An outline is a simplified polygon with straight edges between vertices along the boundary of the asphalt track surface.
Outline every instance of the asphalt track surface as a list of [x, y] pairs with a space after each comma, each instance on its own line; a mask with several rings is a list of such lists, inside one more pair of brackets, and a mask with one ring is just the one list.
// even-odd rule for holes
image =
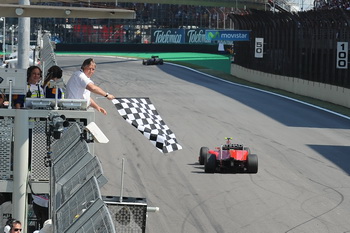
[[[168, 64], [160, 66], [143, 66], [141, 60], [130, 60], [113, 57], [96, 57], [97, 69], [92, 79], [98, 85], [118, 97], [149, 97], [165, 122], [175, 134], [183, 149], [163, 155], [141, 134], [121, 117], [112, 103], [102, 97], [95, 100], [109, 112], [107, 116], [96, 112], [96, 123], [111, 141], [107, 144], [95, 144], [95, 153], [101, 160], [105, 175], [109, 181], [101, 190], [103, 195], [120, 195], [122, 158], [125, 158], [124, 196], [133, 197], [146, 197], [149, 206], [160, 207], [160, 212], [148, 214], [146, 232], [151, 233], [230, 233], [234, 232], [263, 233], [286, 232], [301, 233], [324, 232], [339, 233], [350, 232], [350, 144], [350, 120], [310, 106], [264, 92], [218, 80], [190, 70]], [[203, 167], [197, 161], [200, 147], [205, 146], [212, 148], [224, 142], [224, 137], [233, 137], [235, 143], [242, 143], [259, 156], [259, 170], [257, 174], [206, 174]], [[57, 56], [57, 63], [63, 68], [65, 81], [69, 78], [71, 73], [79, 68], [85, 57]]]

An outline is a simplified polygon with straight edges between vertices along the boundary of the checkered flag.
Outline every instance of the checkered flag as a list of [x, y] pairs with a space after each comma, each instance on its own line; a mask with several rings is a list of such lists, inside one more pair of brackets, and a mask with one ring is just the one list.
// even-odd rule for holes
[[181, 145], [178, 144], [175, 135], [164, 122], [158, 113], [154, 106], [148, 98], [116, 98], [112, 100], [115, 105], [119, 113], [128, 123], [132, 125], [140, 131], [145, 137], [149, 139], [154, 146], [162, 153], [166, 153], [182, 149]]

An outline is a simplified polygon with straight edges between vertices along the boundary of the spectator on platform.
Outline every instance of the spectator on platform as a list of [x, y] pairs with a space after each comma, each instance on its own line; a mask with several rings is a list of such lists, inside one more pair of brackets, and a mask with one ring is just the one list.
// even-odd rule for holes
[[2, 93], [0, 93], [0, 108], [4, 108], [6, 105], [6, 95]]
[[22, 225], [20, 221], [15, 219], [10, 219], [6, 222], [6, 226], [4, 228], [4, 233], [20, 233], [22, 230]]
[[67, 83], [66, 89], [67, 99], [87, 99], [88, 105], [94, 108], [98, 111], [106, 115], [107, 111], [101, 107], [94, 101], [90, 95], [92, 92], [98, 95], [100, 95], [110, 100], [114, 99], [115, 97], [96, 85], [94, 83], [91, 79], [95, 71], [96, 67], [96, 62], [91, 58], [87, 58], [83, 63], [80, 70], [73, 73], [73, 74]]
[[56, 90], [58, 91], [57, 96], [58, 100], [59, 99], [63, 98], [64, 92], [62, 88], [53, 86], [52, 82], [50, 82], [51, 80], [58, 83], [59, 81], [63, 82], [62, 78], [62, 74], [63, 74], [62, 70], [59, 66], [55, 65], [48, 69], [48, 72], [46, 76], [43, 84], [43, 88], [45, 96], [45, 98], [55, 98], [56, 94]]
[[41, 82], [42, 76], [42, 70], [37, 66], [30, 66], [27, 70], [27, 92], [25, 96], [23, 95], [13, 95], [13, 99], [16, 110], [17, 109], [24, 107], [25, 98], [44, 98], [44, 92], [40, 82]]

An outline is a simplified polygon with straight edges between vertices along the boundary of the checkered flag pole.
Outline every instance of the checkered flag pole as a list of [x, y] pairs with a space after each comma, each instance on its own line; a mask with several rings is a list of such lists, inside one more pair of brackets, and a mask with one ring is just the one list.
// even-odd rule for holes
[[151, 102], [149, 98], [116, 98], [112, 100], [115, 105], [119, 113], [128, 123], [132, 125], [140, 131], [145, 137], [149, 139], [154, 146], [162, 153], [167, 153], [178, 150], [182, 149], [181, 145], [179, 145], [176, 139], [175, 135], [164, 122]]

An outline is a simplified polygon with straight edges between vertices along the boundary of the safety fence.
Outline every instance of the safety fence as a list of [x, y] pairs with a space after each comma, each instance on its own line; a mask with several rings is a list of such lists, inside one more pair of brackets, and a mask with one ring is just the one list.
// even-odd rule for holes
[[[111, 19], [57, 18], [52, 19], [48, 18], [32, 18], [31, 21], [32, 32], [40, 26], [46, 30], [50, 31], [54, 40], [58, 43], [148, 43], [148, 39], [151, 29], [170, 28], [178, 29], [181, 28], [189, 29], [202, 28], [231, 28], [230, 21], [226, 16], [234, 11], [239, 13], [240, 10], [229, 7], [212, 7], [166, 4], [132, 3], [122, 3], [117, 5], [125, 9], [130, 9], [135, 11], [136, 19]], [[259, 4], [262, 5], [262, 1], [258, 0]], [[51, 3], [56, 6], [59, 3]]]
[[234, 63], [247, 68], [273, 74], [292, 77], [349, 88], [350, 86], [349, 58], [348, 54], [349, 50], [350, 34], [350, 11], [342, 9], [314, 11], [292, 13], [278, 13], [263, 11], [252, 11], [251, 14], [243, 15], [232, 14], [228, 16], [234, 21], [235, 29], [246, 30], [251, 30], [251, 40], [247, 42], [234, 42]]

